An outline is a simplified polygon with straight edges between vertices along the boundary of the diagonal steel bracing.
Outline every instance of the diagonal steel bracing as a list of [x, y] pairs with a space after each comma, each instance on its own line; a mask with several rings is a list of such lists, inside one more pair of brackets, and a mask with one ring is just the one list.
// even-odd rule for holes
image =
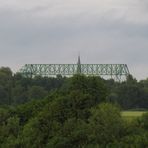
[[75, 74], [83, 74], [89, 76], [100, 76], [104, 78], [110, 78], [114, 79], [118, 81], [125, 80], [126, 78], [129, 74], [129, 70], [127, 65], [125, 64], [81, 64], [80, 62], [77, 64], [27, 64], [19, 71], [26, 77], [33, 77], [37, 76], [48, 77], [59, 75], [66, 76], [71, 76]]

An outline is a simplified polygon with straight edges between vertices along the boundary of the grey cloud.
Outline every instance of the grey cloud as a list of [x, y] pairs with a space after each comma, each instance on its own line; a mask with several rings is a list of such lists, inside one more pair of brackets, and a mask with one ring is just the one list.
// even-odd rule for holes
[[[147, 77], [148, 72], [147, 68], [148, 64], [147, 59], [148, 52], [147, 47], [148, 49], [147, 37], [148, 39], [147, 30], [147, 23], [137, 23], [130, 22], [126, 20], [124, 15], [118, 15], [121, 17], [114, 17], [116, 10], [115, 12], [111, 10], [100, 13], [97, 12], [97, 10], [80, 10], [76, 12], [76, 10], [65, 10], [63, 13], [63, 8], [59, 10], [56, 8], [63, 7], [68, 8], [63, 4], [58, 4], [58, 6], [53, 5], [36, 7], [26, 10], [17, 10], [1, 9], [0, 12], [0, 62], [0, 66], [7, 65], [11, 67], [15, 70], [18, 70], [23, 64], [28, 63], [75, 63], [77, 59], [78, 52], [80, 52], [82, 56], [82, 63], [127, 63], [129, 66], [133, 75], [134, 75], [139, 79]], [[52, 14], [44, 15], [44, 12], [48, 12], [51, 9]], [[143, 75], [140, 75], [142, 68], [143, 70]], [[57, 9], [58, 13], [55, 12]], [[68, 14], [67, 12], [71, 12]]]

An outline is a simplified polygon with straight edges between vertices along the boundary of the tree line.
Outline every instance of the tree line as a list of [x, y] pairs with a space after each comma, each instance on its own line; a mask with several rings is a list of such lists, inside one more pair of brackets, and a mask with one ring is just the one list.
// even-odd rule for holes
[[[66, 90], [71, 80], [71, 78], [61, 77], [63, 76], [59, 75], [55, 78], [42, 77], [38, 76], [34, 78], [27, 78], [23, 77], [20, 73], [17, 73], [13, 75], [11, 69], [6, 67], [2, 67], [1, 69], [0, 67], [0, 105], [16, 105], [26, 103], [32, 100], [36, 100], [44, 98], [51, 92], [54, 90], [59, 89], [64, 89]], [[142, 80], [138, 82], [137, 80], [130, 75], [129, 74], [126, 81], [120, 83], [116, 82], [112, 79], [108, 80], [104, 80], [99, 77], [96, 77], [96, 79], [101, 79], [106, 87], [106, 91], [107, 95], [106, 100], [113, 103], [118, 104], [124, 109], [148, 109], [148, 79]], [[93, 85], [86, 81], [86, 85]]]
[[125, 120], [121, 115], [121, 110], [126, 109], [139, 109], [143, 110], [148, 108], [148, 80], [143, 80], [139, 82], [130, 75], [125, 82], [120, 83], [113, 80], [105, 80], [99, 77], [76, 75], [70, 78], [66, 78], [59, 75], [55, 78], [44, 78], [40, 77], [30, 78], [25, 78], [19, 73], [13, 75], [9, 68], [1, 68], [0, 71], [0, 147], [9, 148], [70, 148], [68, 147], [77, 148], [114, 148], [118, 147], [125, 148], [135, 147], [139, 148], [148, 147], [148, 113], [144, 114], [143, 116], [131, 121]]

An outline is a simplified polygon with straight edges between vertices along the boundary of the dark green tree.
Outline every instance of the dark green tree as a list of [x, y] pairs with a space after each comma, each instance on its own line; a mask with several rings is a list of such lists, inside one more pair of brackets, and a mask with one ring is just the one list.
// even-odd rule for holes
[[47, 93], [47, 92], [43, 87], [37, 86], [33, 86], [29, 89], [28, 93], [29, 97], [30, 100], [35, 99], [42, 99], [46, 97]]

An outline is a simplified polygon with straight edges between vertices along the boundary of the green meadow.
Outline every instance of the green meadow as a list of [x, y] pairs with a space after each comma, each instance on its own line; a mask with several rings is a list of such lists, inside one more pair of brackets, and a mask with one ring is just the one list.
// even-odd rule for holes
[[122, 111], [122, 113], [121, 113], [124, 118], [130, 120], [134, 119], [138, 117], [140, 117], [145, 113], [148, 111]]

